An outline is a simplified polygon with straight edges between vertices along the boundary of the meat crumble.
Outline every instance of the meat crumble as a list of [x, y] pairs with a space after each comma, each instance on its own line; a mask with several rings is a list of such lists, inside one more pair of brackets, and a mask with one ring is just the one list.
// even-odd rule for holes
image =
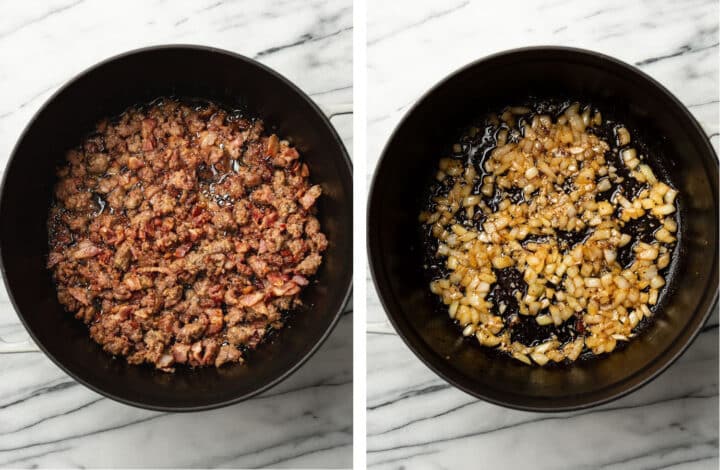
[[131, 108], [115, 119], [101, 121], [82, 145], [67, 152], [67, 163], [58, 170], [55, 199], [48, 216], [49, 242], [48, 268], [52, 271], [60, 304], [89, 326], [90, 336], [110, 354], [125, 357], [130, 364], [150, 363], [162, 371], [172, 372], [177, 363], [195, 367], [243, 362], [244, 351], [255, 349], [269, 331], [283, 327], [283, 313], [301, 306], [299, 294], [319, 268], [328, 242], [314, 213], [321, 186], [310, 184], [308, 166], [301, 161], [297, 150], [275, 134], [265, 135], [262, 121], [227, 111], [214, 104], [192, 105], [172, 99], [161, 99], [146, 106]]

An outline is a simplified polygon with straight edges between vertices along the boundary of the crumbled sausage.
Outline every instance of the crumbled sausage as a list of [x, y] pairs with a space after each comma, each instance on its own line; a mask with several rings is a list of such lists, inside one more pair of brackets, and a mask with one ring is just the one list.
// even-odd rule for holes
[[182, 342], [188, 342], [197, 339], [201, 337], [205, 331], [208, 325], [207, 317], [200, 317], [197, 321], [187, 324], [181, 328], [177, 335], [178, 340]]
[[114, 260], [114, 266], [122, 271], [127, 271], [132, 256], [131, 243], [127, 242], [118, 247], [115, 253]]
[[247, 343], [250, 338], [252, 337], [255, 332], [255, 330], [252, 326], [248, 325], [241, 326], [234, 326], [229, 328], [227, 332], [227, 336], [229, 343], [236, 346]]
[[311, 275], [315, 273], [320, 265], [322, 261], [322, 257], [317, 253], [313, 253], [308, 255], [304, 260], [297, 265], [295, 271], [301, 274], [306, 275]]
[[88, 169], [89, 172], [95, 174], [100, 174], [104, 173], [107, 169], [109, 164], [109, 159], [107, 155], [100, 153], [96, 153], [89, 156]]
[[162, 371], [171, 372], [180, 365], [199, 367], [243, 362], [243, 350], [257, 348], [269, 329], [282, 327], [280, 313], [300, 305], [299, 294], [319, 268], [327, 242], [315, 215], [315, 204], [322, 190], [308, 182], [309, 171], [295, 148], [275, 135], [263, 136], [263, 122], [231, 114], [213, 104], [191, 107], [175, 100], [163, 100], [144, 107], [130, 109], [115, 119], [104, 119], [86, 141], [66, 154], [67, 164], [60, 168], [48, 219], [50, 248], [47, 263], [56, 282], [58, 299], [70, 313], [88, 325], [90, 336], [112, 355], [125, 356], [130, 364], [150, 363]]

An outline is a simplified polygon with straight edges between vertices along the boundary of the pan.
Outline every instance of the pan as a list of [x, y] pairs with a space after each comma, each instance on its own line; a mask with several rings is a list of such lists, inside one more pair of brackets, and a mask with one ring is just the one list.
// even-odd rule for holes
[[[460, 389], [479, 398], [508, 407], [533, 411], [565, 411], [599, 405], [634, 391], [656, 377], [684, 352], [703, 326], [718, 298], [718, 161], [706, 135], [687, 109], [658, 82], [631, 66], [596, 52], [560, 47], [535, 47], [504, 52], [479, 60], [451, 74], [425, 94], [406, 114], [386, 144], [373, 178], [367, 209], [367, 233], [369, 262], [375, 286], [388, 317], [407, 346], [435, 373]], [[423, 267], [423, 248], [418, 219], [440, 158], [448, 154], [457, 132], [489, 111], [516, 104], [551, 98], [590, 104], [603, 112], [603, 117], [627, 124], [653, 157], [653, 165], [666, 173], [681, 195], [679, 241], [670, 282], [655, 319], [626, 348], [599, 359], [579, 362], [567, 367], [530, 367], [508, 358], [499, 357], [478, 346], [476, 341], [461, 340], [458, 327], [437, 306], [437, 299], [430, 293]]]

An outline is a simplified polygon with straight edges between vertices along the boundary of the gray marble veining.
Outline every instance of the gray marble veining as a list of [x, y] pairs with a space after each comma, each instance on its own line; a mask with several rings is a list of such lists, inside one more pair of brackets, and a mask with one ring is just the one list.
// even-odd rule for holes
[[[407, 348], [389, 324], [368, 276], [367, 431], [368, 466], [380, 469], [447, 469], [474, 468], [592, 469], [596, 468], [631, 469], [709, 469], [718, 467], [718, 321], [717, 311], [684, 356], [657, 380], [629, 396], [599, 408], [579, 412], [547, 415], [509, 410], [477, 400], [448, 385], [427, 368]], [[448, 74], [473, 60], [501, 50], [533, 45], [563, 45], [593, 49], [634, 64], [666, 86], [688, 106], [704, 128], [717, 151], [720, 143], [718, 124], [718, 1], [680, 1], [630, 2], [619, 0], [596, 2], [574, 2], [558, 0], [499, 2], [418, 0], [411, 3], [368, 0], [368, 183], [385, 141], [403, 115], [424, 92]]]
[[[0, 354], [0, 467], [340, 467], [352, 466], [352, 317], [350, 305], [333, 333], [316, 355], [288, 380], [253, 400], [218, 410], [191, 414], [160, 413], [136, 409], [110, 401], [74, 382], [40, 353]], [[350, 0], [334, 1], [148, 1], [104, 2], [53, 0], [46, 2], [0, 2], [0, 168], [4, 168], [10, 151], [25, 124], [39, 107], [61, 84], [97, 61], [131, 49], [165, 43], [193, 43], [228, 49], [264, 62], [300, 86], [327, 112], [349, 149], [352, 141], [352, 115], [340, 112], [352, 99], [352, 4]], [[0, 337], [12, 342], [27, 338], [13, 310], [4, 288], [0, 286]]]

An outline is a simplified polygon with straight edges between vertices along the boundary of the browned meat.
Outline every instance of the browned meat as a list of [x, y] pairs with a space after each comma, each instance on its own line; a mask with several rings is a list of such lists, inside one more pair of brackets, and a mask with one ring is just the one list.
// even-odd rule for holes
[[260, 291], [250, 294], [245, 295], [237, 299], [237, 304], [245, 307], [249, 307], [254, 305], [258, 303], [264, 299], [265, 293]]
[[315, 273], [320, 265], [322, 261], [322, 257], [318, 254], [314, 252], [309, 255], [301, 262], [297, 265], [295, 271], [298, 273], [305, 275], [311, 275]]
[[236, 346], [247, 343], [250, 339], [256, 332], [256, 330], [253, 326], [247, 325], [242, 325], [240, 326], [234, 326], [229, 328], [227, 334], [227, 338], [229, 343]]
[[48, 268], [52, 268], [65, 258], [64, 257], [62, 253], [55, 252], [51, 252], [48, 256], [48, 260], [47, 265]]
[[295, 149], [277, 135], [263, 136], [263, 122], [233, 115], [212, 104], [191, 107], [177, 101], [164, 100], [100, 122], [91, 137], [67, 153], [67, 164], [59, 169], [54, 202], [48, 217], [50, 247], [47, 264], [57, 284], [58, 298], [68, 311], [88, 325], [90, 336], [112, 355], [125, 356], [130, 364], [150, 363], [161, 371], [172, 372], [179, 364], [195, 367], [243, 362], [242, 350], [256, 348], [270, 328], [282, 327], [280, 313], [300, 304], [299, 293], [320, 266], [327, 241], [314, 214], [321, 187], [310, 185], [308, 169]]
[[87, 290], [79, 287], [68, 287], [67, 292], [79, 302], [84, 305], [89, 305], [90, 301], [88, 297], [88, 293]]
[[314, 204], [317, 199], [321, 194], [321, 189], [319, 185], [315, 185], [308, 189], [305, 193], [300, 199], [300, 204], [307, 210], [311, 208]]
[[[252, 256], [248, 258], [248, 264], [258, 277], [263, 277], [267, 274], [269, 270], [268, 266], [268, 262], [260, 257], [256, 256]], [[259, 248], [259, 242], [258, 245]]]
[[175, 361], [173, 354], [163, 354], [156, 363], [156, 367], [159, 369], [170, 372], [174, 370], [171, 367]]
[[189, 342], [196, 339], [200, 338], [203, 334], [207, 328], [209, 322], [206, 317], [203, 316], [193, 323], [189, 323], [182, 327], [176, 335], [178, 340], [182, 342]]
[[229, 326], [233, 326], [244, 320], [246, 315], [244, 310], [240, 308], [230, 308], [227, 315], [225, 317], [225, 323]]
[[241, 354], [239, 350], [233, 346], [229, 345], [222, 345], [215, 359], [215, 366], [220, 367], [227, 363], [238, 362], [242, 362]]
[[207, 332], [210, 335], [220, 332], [223, 328], [224, 324], [224, 317], [223, 313], [221, 309], [209, 309], [207, 313], [209, 320], [209, 326]]
[[88, 240], [84, 240], [79, 242], [73, 253], [73, 258], [77, 260], [82, 259], [94, 257], [103, 251]]
[[176, 363], [185, 364], [188, 360], [188, 354], [190, 349], [190, 345], [179, 343], [175, 343], [172, 348], [172, 353]]
[[134, 156], [133, 156], [128, 159], [127, 166], [130, 170], [137, 170], [143, 167], [144, 166], [144, 162], [138, 158]]
[[100, 174], [104, 173], [107, 169], [109, 164], [109, 158], [107, 155], [100, 153], [95, 153], [97, 154], [90, 155], [88, 159], [88, 172], [96, 174]]

